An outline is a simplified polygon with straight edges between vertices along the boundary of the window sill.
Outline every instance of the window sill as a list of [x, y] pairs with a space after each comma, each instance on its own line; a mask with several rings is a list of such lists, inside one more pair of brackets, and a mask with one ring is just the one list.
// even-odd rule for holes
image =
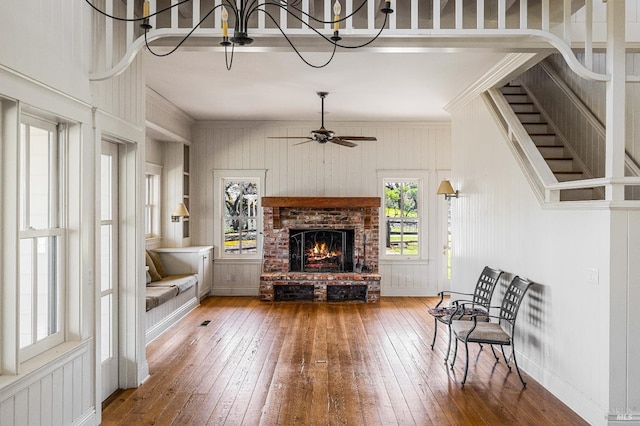
[[85, 353], [89, 353], [89, 344], [92, 339], [88, 339], [81, 342], [65, 342], [30, 359], [21, 364], [19, 370], [21, 374], [13, 375], [0, 375], [0, 401], [5, 399], [17, 391], [16, 387], [24, 387], [23, 383], [32, 383], [51, 373], [69, 362]]

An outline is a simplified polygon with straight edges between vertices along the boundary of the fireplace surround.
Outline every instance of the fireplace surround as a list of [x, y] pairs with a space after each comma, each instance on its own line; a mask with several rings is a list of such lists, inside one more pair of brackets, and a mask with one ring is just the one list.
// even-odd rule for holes
[[378, 272], [378, 242], [380, 197], [263, 197], [262, 202], [264, 218], [263, 267], [260, 279], [260, 298], [264, 301], [295, 300], [310, 300], [309, 292], [313, 291], [313, 301], [358, 300], [374, 303], [379, 301], [380, 287], [380, 276]]

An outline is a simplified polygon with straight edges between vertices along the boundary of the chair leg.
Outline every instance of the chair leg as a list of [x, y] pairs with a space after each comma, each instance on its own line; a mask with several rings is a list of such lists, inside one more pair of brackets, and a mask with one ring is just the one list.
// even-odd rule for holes
[[511, 371], [511, 367], [504, 351], [504, 347], [505, 346], [501, 345], [501, 348], [503, 356], [505, 360], [505, 362], [510, 371]]
[[456, 337], [455, 341], [454, 352], [452, 361], [450, 365], [451, 367], [451, 369], [453, 369], [456, 359], [457, 355], [458, 345], [458, 340]]
[[512, 356], [514, 361], [515, 367], [516, 365], [516, 370], [521, 381], [523, 385], [523, 387], [526, 387], [526, 382], [524, 381], [518, 366], [516, 359], [515, 351], [513, 345], [512, 347]]
[[431, 348], [433, 351], [436, 340], [438, 328], [438, 322], [436, 318], [434, 316], [434, 331], [433, 340], [431, 346]]
[[446, 355], [444, 361], [445, 365], [446, 364], [449, 357], [451, 346], [451, 324], [448, 324], [448, 345]]
[[468, 372], [469, 362], [469, 355], [468, 344], [466, 340], [465, 341], [465, 350], [466, 354], [465, 365], [465, 370], [463, 379], [461, 383], [463, 386], [466, 382]]
[[499, 362], [499, 358], [495, 352], [493, 345], [490, 345], [492, 352], [497, 362], [498, 360]]

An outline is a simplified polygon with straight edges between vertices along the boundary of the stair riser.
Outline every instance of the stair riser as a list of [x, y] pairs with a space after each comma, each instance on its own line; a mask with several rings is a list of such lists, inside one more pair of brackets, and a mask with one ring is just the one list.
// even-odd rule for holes
[[503, 94], [526, 94], [526, 91], [520, 86], [505, 86], [500, 89]]
[[561, 191], [560, 198], [561, 201], [579, 201], [592, 200], [597, 198], [592, 189], [579, 189], [581, 190]]
[[508, 103], [514, 102], [521, 103], [526, 102], [530, 102], [530, 100], [526, 94], [505, 94], [504, 96]]
[[534, 114], [517, 114], [519, 121], [524, 124], [527, 123], [538, 123], [543, 120], [541, 114], [537, 113], [532, 113]]
[[525, 130], [529, 133], [547, 133], [548, 131], [548, 125], [545, 123], [524, 123]]
[[573, 160], [546, 160], [546, 161], [553, 173], [559, 172], [563, 172], [579, 170], [575, 165]]
[[554, 174], [556, 178], [559, 182], [564, 182], [569, 181], [580, 180], [584, 179], [582, 174], [573, 174], [554, 173]]
[[559, 146], [557, 147], [539, 147], [538, 149], [543, 157], [544, 158], [558, 158], [565, 157], [565, 150], [563, 146]]
[[534, 104], [511, 104], [511, 106], [512, 110], [516, 113], [523, 112], [536, 112], [537, 110]]
[[556, 137], [553, 133], [552, 135], [531, 135], [531, 137], [533, 141], [536, 145], [562, 145], [561, 142], [557, 141]]

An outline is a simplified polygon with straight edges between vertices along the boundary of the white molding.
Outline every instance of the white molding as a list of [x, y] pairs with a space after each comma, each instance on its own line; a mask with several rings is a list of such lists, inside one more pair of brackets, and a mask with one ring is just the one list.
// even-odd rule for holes
[[519, 74], [534, 64], [542, 60], [548, 54], [524, 53], [511, 53], [508, 54], [475, 82], [468, 87], [444, 106], [444, 110], [450, 112], [466, 104], [487, 90], [496, 87], [515, 74]]
[[169, 329], [175, 325], [189, 313], [199, 305], [198, 297], [196, 295], [185, 303], [173, 311], [159, 322], [153, 326], [147, 329], [145, 336], [147, 345], [160, 336]]
[[[270, 128], [288, 127], [292, 126], [297, 127], [301, 127], [318, 128], [319, 121], [290, 121], [244, 120], [229, 120], [219, 121], [211, 120], [209, 121], [198, 121], [194, 123], [193, 128], [199, 129], [206, 128], [234, 128], [238, 127], [251, 128]], [[391, 126], [401, 128], [450, 128], [450, 121], [377, 121], [332, 121], [331, 127], [339, 127], [343, 126], [356, 127], [389, 127]]]

